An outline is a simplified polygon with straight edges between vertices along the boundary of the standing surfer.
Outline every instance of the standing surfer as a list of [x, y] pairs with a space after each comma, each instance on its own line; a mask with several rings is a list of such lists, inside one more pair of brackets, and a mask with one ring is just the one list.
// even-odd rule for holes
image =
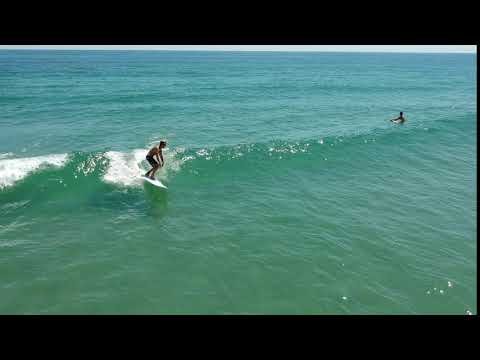
[[[150, 149], [146, 157], [146, 159], [150, 164], [152, 167], [144, 176], [149, 178], [153, 180], [155, 180], [154, 176], [157, 170], [164, 165], [164, 161], [162, 151], [162, 149], [166, 147], [166, 142], [164, 141], [160, 141], [159, 145], [157, 148], [156, 146]], [[155, 160], [154, 156], [156, 156], [158, 160]]]

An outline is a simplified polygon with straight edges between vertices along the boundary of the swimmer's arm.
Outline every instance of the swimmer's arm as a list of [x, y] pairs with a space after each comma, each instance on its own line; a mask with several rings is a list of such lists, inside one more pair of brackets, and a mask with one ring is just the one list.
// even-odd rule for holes
[[162, 150], [160, 150], [159, 155], [161, 159], [161, 162], [163, 168], [164, 162]]

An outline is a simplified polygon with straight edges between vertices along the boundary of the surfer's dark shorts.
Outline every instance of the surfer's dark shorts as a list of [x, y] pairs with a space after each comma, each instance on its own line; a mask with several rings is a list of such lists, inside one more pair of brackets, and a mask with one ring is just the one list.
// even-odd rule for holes
[[152, 167], [155, 167], [159, 165], [157, 161], [152, 157], [154, 156], [146, 156], [146, 160], [149, 162]]

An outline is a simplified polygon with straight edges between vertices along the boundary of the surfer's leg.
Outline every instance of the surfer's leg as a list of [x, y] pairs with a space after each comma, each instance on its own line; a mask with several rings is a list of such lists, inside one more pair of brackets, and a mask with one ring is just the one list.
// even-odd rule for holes
[[152, 166], [152, 167], [147, 173], [146, 172], [144, 176], [147, 177], [149, 177], [151, 173], [154, 169], [154, 166]]
[[145, 175], [145, 177], [150, 177], [150, 175], [155, 168], [158, 164], [156, 160], [152, 157], [151, 156], [147, 156], [146, 158], [149, 163], [152, 167]]
[[154, 180], [154, 175], [156, 167], [155, 165], [150, 171], [149, 179], [150, 177], [150, 179]]
[[154, 179], [155, 174], [158, 170], [160, 168], [160, 164], [157, 164], [156, 167], [155, 166], [152, 170], [151, 178]]

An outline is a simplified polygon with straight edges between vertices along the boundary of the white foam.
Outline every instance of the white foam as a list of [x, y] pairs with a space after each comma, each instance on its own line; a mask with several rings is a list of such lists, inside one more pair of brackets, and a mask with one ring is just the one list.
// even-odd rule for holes
[[108, 167], [103, 177], [106, 182], [128, 186], [139, 185], [142, 183], [138, 176], [142, 175], [142, 171], [139, 165], [141, 161], [135, 157], [135, 152], [140, 150], [136, 150], [132, 153], [125, 153], [114, 151], [110, 151], [105, 154], [109, 161]]
[[196, 153], [198, 156], [203, 157], [209, 155], [209, 154], [208, 150], [204, 149], [201, 149], [196, 152]]
[[[85, 176], [87, 176], [94, 172], [96, 168], [98, 163], [105, 165], [106, 165], [107, 161], [103, 156], [103, 154], [99, 153], [97, 153], [83, 161], [77, 166], [76, 171], [77, 174], [82, 174]], [[77, 175], [75, 175], [75, 178], [77, 178]]]
[[0, 189], [11, 186], [18, 181], [24, 178], [31, 173], [46, 166], [51, 166], [60, 167], [64, 165], [67, 159], [67, 154], [55, 154], [51, 155], [41, 156], [29, 158], [21, 158], [0, 160]]
[[12, 157], [14, 154], [10, 152], [6, 153], [0, 153], [0, 159], [6, 159]]
[[182, 159], [183, 162], [190, 161], [188, 160], [193, 160], [194, 158], [194, 156], [184, 156]]
[[[103, 177], [106, 182], [127, 186], [140, 186], [142, 183], [140, 176], [151, 168], [145, 158], [149, 149], [136, 149], [128, 153], [113, 151], [105, 153], [109, 161], [108, 167]], [[172, 150], [165, 148], [163, 154], [165, 166], [158, 170], [155, 176], [161, 180], [166, 180], [170, 173], [179, 171], [183, 162], [188, 161], [188, 159], [176, 159], [176, 154], [185, 151], [181, 148]]]
[[168, 178], [168, 175], [180, 171], [182, 164], [192, 159], [188, 157], [182, 157], [181, 159], [177, 159], [176, 156], [178, 154], [182, 154], [185, 150], [184, 148], [180, 148], [171, 150], [167, 147], [163, 155], [165, 161], [165, 165], [162, 169], [157, 172], [159, 178], [165, 180]]

